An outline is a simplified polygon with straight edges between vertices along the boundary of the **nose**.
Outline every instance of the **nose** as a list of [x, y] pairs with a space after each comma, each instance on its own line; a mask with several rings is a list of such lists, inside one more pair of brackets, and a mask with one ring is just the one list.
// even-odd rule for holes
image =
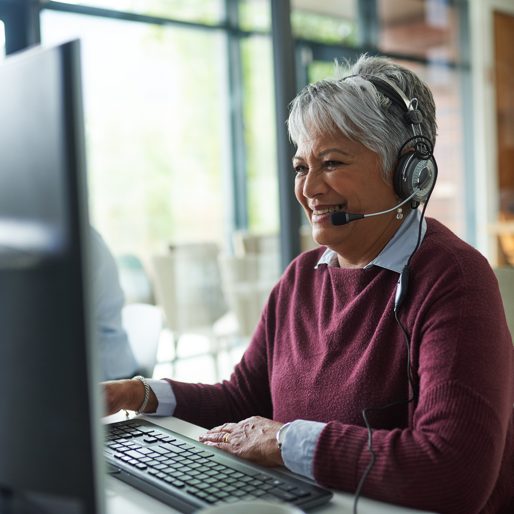
[[327, 185], [323, 179], [323, 173], [318, 173], [314, 170], [310, 170], [306, 175], [304, 179], [303, 188], [303, 195], [307, 198], [314, 198], [326, 192]]

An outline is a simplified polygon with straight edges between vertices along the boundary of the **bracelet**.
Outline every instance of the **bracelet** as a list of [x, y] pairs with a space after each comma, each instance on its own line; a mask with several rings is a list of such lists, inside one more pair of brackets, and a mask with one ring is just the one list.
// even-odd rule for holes
[[289, 427], [291, 425], [291, 421], [281, 426], [279, 430], [277, 431], [276, 436], [277, 445], [279, 450], [281, 450], [283, 445], [284, 437], [286, 431]]
[[143, 384], [144, 388], [144, 398], [142, 403], [140, 407], [136, 412], [138, 414], [143, 414], [146, 408], [150, 398], [150, 387], [146, 379], [142, 376], [138, 375], [133, 377], [132, 380], [137, 380], [141, 382]]

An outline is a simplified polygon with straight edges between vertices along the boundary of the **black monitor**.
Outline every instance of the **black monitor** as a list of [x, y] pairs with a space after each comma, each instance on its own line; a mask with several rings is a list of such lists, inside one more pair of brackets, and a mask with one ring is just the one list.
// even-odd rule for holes
[[102, 437], [92, 324], [87, 275], [88, 271], [86, 178], [80, 74], [80, 46], [77, 40], [51, 48], [34, 48], [7, 58], [0, 66], [0, 457], [0, 512], [14, 514], [94, 514], [103, 512], [103, 460], [101, 452]]

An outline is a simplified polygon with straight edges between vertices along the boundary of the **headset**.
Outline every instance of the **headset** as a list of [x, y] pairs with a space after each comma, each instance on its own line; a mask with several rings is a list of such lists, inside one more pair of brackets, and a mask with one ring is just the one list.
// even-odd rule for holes
[[393, 184], [396, 194], [402, 199], [411, 198], [411, 205], [414, 209], [422, 202], [427, 200], [435, 184], [437, 173], [437, 165], [434, 158], [432, 142], [424, 136], [420, 126], [423, 121], [423, 114], [418, 108], [418, 102], [417, 98], [409, 100], [403, 91], [394, 83], [384, 78], [373, 75], [358, 75], [374, 85], [377, 90], [403, 111], [403, 118], [406, 124], [412, 127], [412, 136], [403, 143], [398, 153], [398, 163], [393, 173]]
[[398, 209], [406, 203], [410, 203], [411, 208], [416, 209], [421, 202], [426, 204], [434, 187], [437, 177], [437, 165], [433, 155], [433, 144], [422, 132], [421, 125], [423, 118], [423, 114], [418, 108], [418, 100], [414, 98], [409, 100], [401, 89], [391, 81], [375, 75], [359, 74], [345, 77], [343, 81], [349, 78], [360, 77], [374, 85], [375, 89], [403, 111], [403, 121], [412, 128], [412, 135], [402, 144], [398, 152], [397, 163], [393, 172], [392, 181], [395, 192], [399, 198], [399, 202], [394, 206], [386, 210], [364, 214], [339, 211], [331, 214], [331, 222], [336, 226], [346, 224], [356, 220], [385, 214]]
[[[418, 108], [418, 99], [409, 100], [401, 89], [391, 81], [374, 75], [358, 75], [374, 85], [377, 90], [403, 111], [404, 122], [412, 128], [413, 136], [405, 141], [399, 150], [398, 162], [393, 174], [393, 185], [396, 193], [402, 199], [412, 198], [411, 204], [414, 209], [421, 203], [427, 200], [435, 184], [437, 173], [437, 166], [433, 154], [433, 144], [428, 138], [424, 136], [421, 127], [423, 119], [423, 114]], [[408, 146], [412, 147], [405, 152]]]

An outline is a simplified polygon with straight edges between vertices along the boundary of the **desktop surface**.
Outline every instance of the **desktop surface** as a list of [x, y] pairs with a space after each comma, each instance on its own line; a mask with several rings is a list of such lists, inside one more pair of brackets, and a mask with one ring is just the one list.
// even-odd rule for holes
[[[165, 514], [178, 513], [178, 511], [123, 482], [109, 475], [106, 481], [107, 514]], [[358, 514], [419, 514], [426, 511], [415, 510], [375, 501], [365, 498], [360, 498], [358, 506]], [[197, 440], [199, 435], [205, 432], [205, 429], [191, 424], [173, 417], [160, 418], [156, 417], [144, 416], [143, 419]], [[340, 492], [334, 492], [334, 496], [330, 502], [320, 507], [315, 508], [312, 512], [327, 514], [351, 514], [353, 510], [353, 495]], [[123, 413], [105, 418], [105, 422], [109, 423], [126, 419]]]

